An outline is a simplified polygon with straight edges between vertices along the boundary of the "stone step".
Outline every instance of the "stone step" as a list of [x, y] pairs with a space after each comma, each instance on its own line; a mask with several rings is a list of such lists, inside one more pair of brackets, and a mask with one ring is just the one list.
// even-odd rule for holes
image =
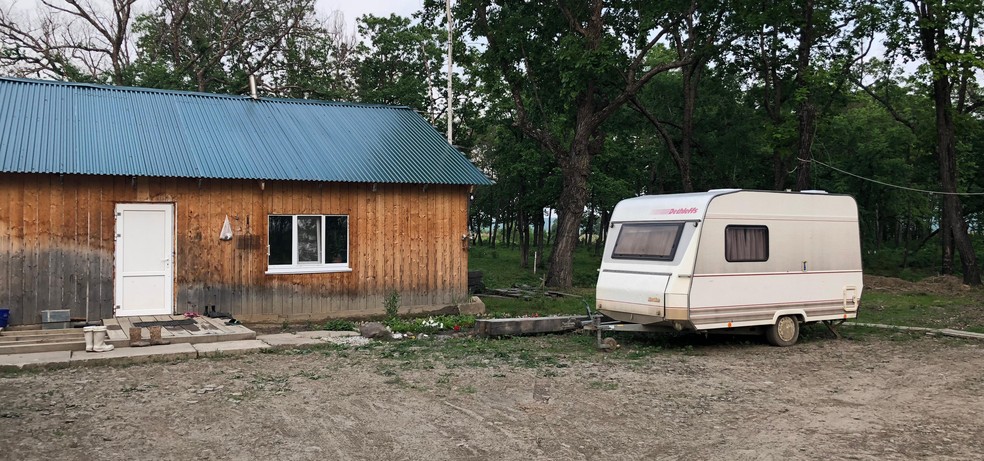
[[81, 329], [73, 329], [64, 330], [37, 330], [5, 331], [0, 334], [0, 345], [14, 343], [39, 342], [60, 342], [77, 340], [81, 341], [85, 339]]
[[65, 351], [85, 351], [85, 343], [84, 339], [80, 338], [76, 341], [31, 342], [21, 344], [17, 342], [5, 343], [0, 344], [0, 355], [17, 354], [24, 354], [42, 352]]

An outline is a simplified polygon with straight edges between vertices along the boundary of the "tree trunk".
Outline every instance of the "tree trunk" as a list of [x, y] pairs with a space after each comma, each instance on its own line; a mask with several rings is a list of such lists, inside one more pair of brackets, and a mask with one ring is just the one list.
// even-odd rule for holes
[[798, 160], [796, 190], [805, 190], [810, 189], [811, 177], [812, 148], [816, 124], [816, 109], [811, 100], [809, 79], [811, 55], [813, 43], [813, 20], [814, 4], [813, 0], [806, 0], [803, 9], [803, 18], [804, 22], [801, 28], [798, 51], [797, 75], [795, 81], [797, 89], [802, 92], [802, 98], [798, 110], [798, 121], [799, 139], [797, 153]]
[[589, 212], [586, 224], [585, 235], [585, 245], [590, 247], [593, 241], [595, 218], [595, 208], [593, 204], [589, 211]]
[[553, 222], [554, 208], [550, 207], [552, 208], [548, 208], [547, 222], [546, 233], [546, 244], [549, 245], [551, 244], [551, 238], [553, 235]]
[[786, 166], [783, 158], [781, 149], [776, 145], [773, 149], [773, 163], [774, 183], [773, 190], [785, 190], [786, 174]]
[[538, 231], [536, 234], [535, 241], [536, 251], [534, 263], [537, 268], [541, 268], [542, 264], [544, 249], [544, 224], [542, 210], [535, 224], [534, 225]]
[[504, 213], [504, 228], [503, 232], [504, 240], [504, 245], [508, 248], [512, 247], [513, 239], [512, 241], [513, 233], [513, 221], [510, 215], [507, 219]]
[[812, 103], [807, 101], [801, 104], [798, 112], [799, 130], [799, 140], [797, 158], [798, 160], [796, 190], [800, 191], [811, 189], [812, 145], [814, 141], [814, 137], [816, 124], [816, 109]]
[[911, 237], [910, 233], [911, 221], [911, 213], [907, 209], [907, 214], [905, 222], [903, 229], [904, 234], [902, 235], [903, 239], [903, 246], [904, 250], [902, 262], [900, 267], [903, 269], [907, 268], [909, 255], [910, 254], [909, 249]]
[[952, 114], [952, 88], [947, 66], [949, 55], [939, 59], [938, 51], [945, 46], [948, 39], [944, 24], [939, 24], [932, 6], [925, 2], [912, 2], [920, 18], [919, 25], [920, 40], [927, 60], [933, 69], [933, 93], [935, 108], [937, 142], [936, 151], [942, 189], [949, 194], [943, 196], [943, 204], [941, 224], [943, 228], [943, 270], [952, 273], [953, 249], [948, 249], [947, 240], [952, 237], [952, 245], [960, 255], [964, 283], [977, 286], [981, 284], [981, 276], [959, 197], [956, 193], [958, 184], [955, 142], [955, 129]]
[[679, 167], [683, 192], [693, 192], [693, 183], [691, 173], [691, 163], [694, 134], [694, 115], [700, 77], [700, 69], [704, 61], [697, 59], [693, 64], [682, 67], [683, 75], [684, 95], [680, 147], [679, 151], [681, 159]]
[[881, 251], [882, 237], [882, 230], [880, 216], [880, 208], [876, 203], [875, 210], [875, 248], [877, 251]]
[[491, 248], [496, 248], [497, 234], [498, 228], [499, 226], [498, 221], [492, 218], [492, 222], [490, 228], [491, 228], [490, 239]]
[[608, 209], [603, 207], [601, 213], [601, 219], [599, 229], [599, 237], [596, 242], [594, 250], [594, 255], [597, 256], [601, 253], [607, 240], [609, 224], [611, 215], [611, 213]]
[[573, 283], [573, 258], [579, 234], [579, 227], [587, 200], [587, 187], [590, 170], [589, 133], [578, 133], [578, 135], [568, 159], [560, 164], [563, 175], [563, 186], [558, 201], [557, 211], [558, 215], [556, 236], [550, 260], [550, 265], [545, 285], [562, 288], [570, 288]]
[[950, 222], [946, 217], [946, 205], [944, 200], [941, 204], [941, 260], [940, 273], [943, 275], [950, 275], [954, 274], [954, 266], [953, 261], [954, 253], [953, 234], [950, 230]]
[[517, 214], [518, 239], [519, 239], [521, 257], [520, 264], [520, 268], [529, 268], [529, 251], [530, 247], [529, 242], [529, 226], [528, 226], [525, 212], [522, 211]]

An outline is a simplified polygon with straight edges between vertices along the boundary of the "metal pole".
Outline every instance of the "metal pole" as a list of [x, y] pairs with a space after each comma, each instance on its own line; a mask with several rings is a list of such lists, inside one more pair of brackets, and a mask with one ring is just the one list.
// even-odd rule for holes
[[452, 53], [453, 49], [452, 32], [452, 27], [451, 0], [446, 0], [446, 11], [448, 31], [448, 57], [447, 80], [448, 105], [447, 108], [448, 117], [447, 124], [447, 137], [449, 144], [453, 144], [453, 106], [452, 77], [453, 60]]

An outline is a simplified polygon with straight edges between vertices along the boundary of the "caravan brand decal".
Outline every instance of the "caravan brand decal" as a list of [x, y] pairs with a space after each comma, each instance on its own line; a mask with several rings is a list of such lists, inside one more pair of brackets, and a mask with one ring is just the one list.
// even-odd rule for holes
[[678, 208], [660, 209], [656, 209], [651, 212], [655, 215], [667, 215], [690, 214], [695, 214], [698, 212], [698, 208], [694, 207], [688, 208]]

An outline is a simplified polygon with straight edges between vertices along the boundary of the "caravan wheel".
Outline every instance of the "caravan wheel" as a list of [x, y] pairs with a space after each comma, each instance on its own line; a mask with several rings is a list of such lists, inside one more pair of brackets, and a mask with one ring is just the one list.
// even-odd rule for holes
[[766, 337], [770, 344], [775, 346], [786, 347], [795, 344], [798, 338], [799, 332], [799, 321], [793, 316], [783, 316], [778, 319], [774, 325], [770, 326], [766, 333]]

